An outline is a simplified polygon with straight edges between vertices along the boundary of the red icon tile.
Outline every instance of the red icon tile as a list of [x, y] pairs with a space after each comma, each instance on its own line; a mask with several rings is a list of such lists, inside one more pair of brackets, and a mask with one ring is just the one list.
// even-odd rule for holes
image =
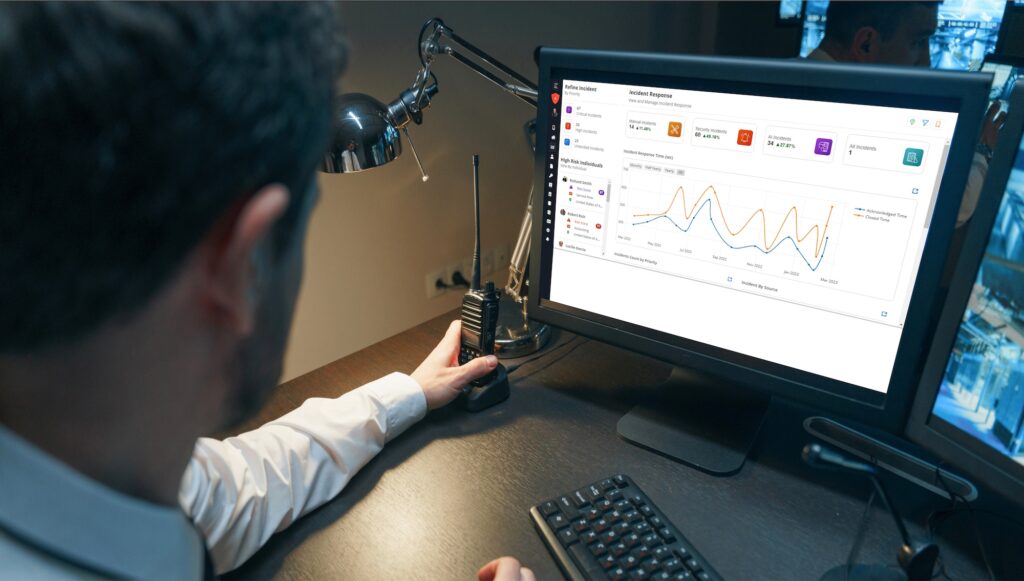
[[753, 134], [753, 130], [741, 129], [738, 131], [737, 144], [740, 145], [745, 146], [749, 146], [752, 144]]

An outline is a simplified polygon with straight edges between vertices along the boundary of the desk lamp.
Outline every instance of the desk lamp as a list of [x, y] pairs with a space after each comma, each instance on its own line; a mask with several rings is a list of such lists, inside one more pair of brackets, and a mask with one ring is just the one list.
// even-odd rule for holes
[[[400, 130], [406, 136], [424, 183], [429, 179], [408, 132], [409, 122], [422, 123], [423, 113], [438, 92], [438, 81], [431, 69], [436, 55], [448, 55], [477, 73], [498, 87], [536, 108], [538, 91], [534, 83], [459, 36], [439, 18], [430, 18], [421, 28], [418, 41], [418, 50], [421, 66], [411, 87], [405, 90], [394, 100], [387, 105], [371, 96], [358, 93], [345, 94], [340, 97], [335, 122], [333, 141], [325, 155], [321, 168], [325, 173], [347, 173], [363, 171], [384, 165], [400, 156], [402, 149]], [[533, 193], [531, 189], [525, 214], [510, 266], [510, 276], [500, 311], [496, 342], [496, 354], [503, 358], [520, 357], [541, 349], [550, 337], [550, 329], [547, 325], [529, 321], [527, 314], [525, 267], [529, 255]], [[479, 64], [459, 50], [469, 52], [484, 64]]]

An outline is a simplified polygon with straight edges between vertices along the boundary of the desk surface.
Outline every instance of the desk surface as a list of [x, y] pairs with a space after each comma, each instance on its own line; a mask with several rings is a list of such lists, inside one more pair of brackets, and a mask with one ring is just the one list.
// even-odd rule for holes
[[[514, 555], [536, 572], [539, 579], [557, 579], [562, 576], [532, 525], [527, 509], [532, 505], [601, 478], [623, 471], [637, 482], [724, 577], [731, 579], [816, 579], [828, 568], [846, 561], [867, 495], [867, 483], [855, 477], [810, 469], [799, 462], [800, 447], [809, 440], [799, 425], [808, 412], [774, 402], [750, 458], [739, 473], [726, 478], [711, 476], [629, 444], [616, 436], [616, 422], [639, 398], [670, 374], [666, 364], [594, 341], [556, 331], [551, 353], [518, 369], [512, 376], [512, 394], [508, 402], [474, 415], [452, 407], [434, 412], [390, 444], [352, 480], [337, 498], [280, 533], [230, 578], [473, 579], [479, 566], [500, 555]], [[252, 426], [279, 416], [311, 397], [334, 397], [395, 370], [412, 371], [439, 340], [454, 313], [430, 321], [280, 386]], [[890, 517], [875, 509], [857, 561], [894, 563], [899, 539]], [[893, 496], [920, 536], [923, 518], [943, 501], [890, 477]], [[947, 568], [955, 579], [985, 577], [978, 563], [964, 555], [976, 546], [961, 539], [939, 540]], [[962, 536], [969, 522], [966, 515], [952, 517], [942, 532]]]

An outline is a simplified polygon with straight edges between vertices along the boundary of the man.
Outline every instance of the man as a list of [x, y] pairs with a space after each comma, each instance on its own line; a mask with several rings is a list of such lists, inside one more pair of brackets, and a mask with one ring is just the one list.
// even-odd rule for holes
[[[0, 578], [131, 577], [187, 579], [210, 573], [204, 541], [216, 573], [236, 568], [276, 532], [330, 498], [384, 445], [427, 412], [450, 403], [468, 381], [495, 368], [493, 357], [456, 365], [460, 326], [455, 322], [433, 353], [410, 375], [395, 373], [334, 400], [314, 399], [263, 428], [223, 441], [197, 438], [229, 426], [255, 412], [278, 379], [302, 269], [303, 240], [316, 197], [315, 168], [327, 144], [335, 84], [344, 57], [335, 35], [337, 24], [329, 6], [303, 3], [64, 3], [0, 4]], [[481, 568], [480, 579], [532, 579], [532, 573], [507, 557]]]
[[[937, 27], [938, 2], [846, 1], [832, 1], [826, 12], [825, 34], [819, 46], [806, 57], [811, 60], [826, 62], [843, 62], [927, 67], [931, 66], [929, 41]], [[974, 213], [997, 139], [1005, 118], [998, 104], [992, 104], [987, 113], [957, 219], [957, 227], [966, 223]]]

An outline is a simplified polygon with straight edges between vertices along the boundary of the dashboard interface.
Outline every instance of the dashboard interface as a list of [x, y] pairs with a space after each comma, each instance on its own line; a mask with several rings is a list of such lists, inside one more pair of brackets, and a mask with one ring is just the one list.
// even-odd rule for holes
[[550, 83], [550, 124], [537, 148], [544, 148], [540, 299], [546, 301], [885, 394], [888, 388], [957, 117], [956, 107], [931, 102], [928, 109], [913, 108], [905, 97], [897, 106], [873, 93], [835, 95], [807, 90], [797, 95], [768, 86], [754, 94], [731, 85], [701, 86], [699, 90], [604, 82], [587, 73], [553, 70]]

